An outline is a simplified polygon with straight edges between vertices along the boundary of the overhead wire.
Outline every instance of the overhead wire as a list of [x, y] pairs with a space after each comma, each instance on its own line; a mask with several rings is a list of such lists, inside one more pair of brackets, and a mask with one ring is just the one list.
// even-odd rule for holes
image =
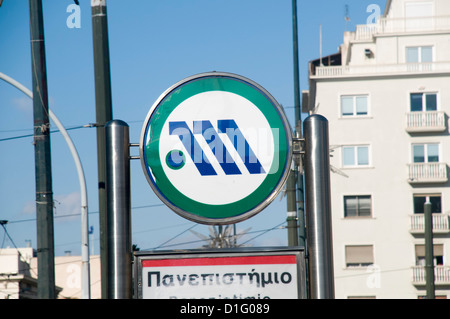
[[194, 224], [194, 225], [190, 227], [178, 234], [167, 240], [158, 246], [153, 249], [158, 249], [165, 246], [163, 245], [165, 244], [180, 236], [186, 232], [197, 226], [199, 224]]
[[[0, 142], [11, 140], [19, 139], [28, 137], [32, 137], [35, 135], [33, 134], [24, 134], [26, 135], [22, 135], [5, 138], [0, 139]], [[95, 127], [95, 123], [92, 123], [84, 125], [79, 125], [69, 128], [65, 129], [68, 131], [68, 130], [72, 130], [86, 128], [90, 128]], [[0, 130], [0, 133], [13, 132], [24, 131], [28, 131], [31, 129], [15, 129], [13, 130]], [[129, 120], [131, 121], [125, 121], [129, 124], [134, 123], [143, 123], [143, 121], [141, 120]], [[295, 106], [281, 106], [285, 109], [291, 109], [295, 108]], [[51, 130], [50, 133], [55, 133], [59, 132], [59, 130]]]
[[[164, 206], [166, 205], [162, 204], [153, 204], [138, 206], [132, 207], [132, 209], [139, 209]], [[72, 217], [81, 216], [81, 213], [77, 213], [73, 214], [68, 214], [54, 215], [54, 218], [63, 218]], [[8, 221], [9, 224], [17, 223], [28, 222], [36, 221], [36, 218], [31, 218], [29, 219], [24, 219], [20, 220]], [[91, 211], [87, 214], [97, 214], [100, 212], [98, 211]]]
[[28, 268], [29, 270], [34, 272], [34, 273], [37, 278], [37, 273], [35, 273], [33, 269], [32, 270], [31, 265], [27, 263], [25, 258], [20, 251], [12, 238], [9, 233], [5, 226], [6, 223], [8, 223], [8, 221], [1, 221], [0, 224], [4, 230], [5, 233], [17, 251], [19, 255], [21, 260], [22, 260], [27, 264], [28, 264]]
[[[11, 140], [19, 139], [28, 137], [32, 137], [35, 135], [33, 134], [24, 134], [26, 135], [22, 135], [5, 138], [0, 139], [0, 142]], [[88, 124], [88, 125], [75, 126], [75, 127], [65, 129], [68, 130], [66, 131], [78, 129], [85, 128], [93, 127], [92, 124]], [[55, 133], [61, 131], [59, 130], [51, 130], [50, 133]]]
[[[247, 233], [246, 234], [258, 233], [262, 233], [255, 236], [240, 244], [241, 245], [242, 245], [251, 241], [267, 233], [268, 232], [278, 229], [282, 229], [281, 225], [282, 225], [287, 222], [283, 220], [283, 222], [273, 227], [267, 229], [259, 230]], [[155, 247], [146, 249], [147, 250], [152, 250], [171, 247], [197, 243], [202, 242], [209, 241], [209, 239], [201, 239], [192, 241], [187, 241], [180, 243], [173, 244], [167, 245], [161, 244]], [[172, 238], [173, 239], [182, 234], [180, 233]], [[186, 230], [181, 233], [187, 232], [186, 231], [188, 230]]]

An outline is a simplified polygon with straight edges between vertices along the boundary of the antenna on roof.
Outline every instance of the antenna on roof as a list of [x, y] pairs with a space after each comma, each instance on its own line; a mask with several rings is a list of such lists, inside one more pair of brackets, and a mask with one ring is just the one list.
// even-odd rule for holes
[[322, 25], [320, 25], [319, 32], [319, 39], [320, 45], [319, 49], [320, 57], [320, 66], [323, 66], [322, 59]]
[[345, 12], [344, 16], [345, 24], [345, 31], [347, 31], [348, 22], [350, 21], [349, 9], [349, 5], [347, 3], [345, 6]]

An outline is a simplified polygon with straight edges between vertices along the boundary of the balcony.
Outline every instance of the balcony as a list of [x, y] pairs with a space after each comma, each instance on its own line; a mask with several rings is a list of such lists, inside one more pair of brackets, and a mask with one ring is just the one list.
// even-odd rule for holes
[[446, 119], [445, 112], [441, 111], [428, 111], [426, 112], [410, 112], [406, 114], [406, 131], [410, 133], [436, 132], [442, 132], [446, 130]]
[[447, 167], [446, 163], [433, 162], [431, 163], [416, 163], [408, 164], [408, 181], [410, 184], [427, 183], [444, 183], [448, 181], [447, 172]]
[[[435, 285], [450, 285], [450, 267], [448, 266], [434, 266]], [[425, 267], [423, 266], [415, 266], [411, 269], [413, 269], [413, 275], [412, 282], [413, 284], [418, 286], [425, 285], [426, 283], [426, 274]]]
[[[446, 234], [450, 233], [449, 220], [449, 214], [434, 213], [436, 214], [432, 214], [433, 230], [433, 234]], [[424, 234], [425, 227], [425, 223], [424, 214], [415, 214], [410, 216], [410, 233], [415, 234]]]
[[377, 76], [400, 75], [426, 74], [433, 73], [438, 73], [442, 72], [446, 73], [450, 72], [450, 61], [443, 62], [412, 63], [394, 64], [378, 64], [356, 65], [323, 66], [315, 67], [311, 75], [311, 79], [328, 78], [358, 77]]
[[380, 18], [376, 24], [357, 25], [354, 39], [357, 41], [365, 41], [372, 40], [374, 36], [379, 36], [402, 33], [435, 32], [447, 31], [450, 30], [450, 16], [433, 16], [431, 17], [421, 17], [399, 18]]
[[446, 16], [415, 17], [401, 18], [380, 18], [378, 25], [378, 33], [381, 34], [402, 33], [411, 32], [433, 32], [446, 31], [450, 30], [450, 16], [446, 15]]

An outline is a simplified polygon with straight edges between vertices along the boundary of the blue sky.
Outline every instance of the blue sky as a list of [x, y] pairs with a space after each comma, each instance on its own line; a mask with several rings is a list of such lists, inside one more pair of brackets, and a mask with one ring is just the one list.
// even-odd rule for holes
[[[291, 5], [289, 0], [139, 0], [131, 1], [107, 0], [112, 85], [113, 116], [130, 124], [131, 143], [138, 143], [143, 123], [152, 103], [170, 86], [188, 76], [207, 71], [221, 71], [234, 73], [247, 77], [263, 86], [282, 104], [291, 123], [294, 119], [294, 104]], [[90, 0], [80, 0], [81, 28], [69, 28], [65, 22], [71, 13], [66, 11], [72, 0], [43, 0], [48, 86], [50, 108], [67, 129], [95, 123], [95, 100]], [[34, 152], [31, 137], [0, 141], [0, 219], [9, 221], [8, 231], [17, 246], [24, 247], [28, 239], [36, 249]], [[323, 56], [337, 52], [345, 30], [354, 31], [356, 24], [364, 24], [372, 12], [366, 12], [369, 4], [377, 4], [384, 12], [385, 0], [298, 0], [300, 77], [301, 90], [307, 90], [307, 62], [319, 57], [319, 26], [322, 24]], [[199, 242], [189, 245], [180, 243], [200, 240], [197, 236], [186, 230], [196, 224], [179, 216], [164, 206], [148, 185], [139, 161], [131, 161], [132, 220], [133, 242], [143, 249], [151, 249], [167, 242], [165, 249], [194, 248], [204, 243]], [[73, 159], [65, 142], [60, 133], [52, 133], [51, 138], [53, 188], [55, 203], [55, 254], [60, 255], [69, 250], [74, 255], [80, 254], [81, 240], [80, 216], [72, 216], [80, 213], [80, 187]], [[31, 60], [28, 0], [4, 0], [0, 10], [0, 71], [31, 89]], [[5, 82], [0, 81], [0, 140], [33, 133], [32, 102], [26, 95]], [[99, 227], [97, 181], [96, 132], [93, 127], [69, 130], [82, 162], [87, 181], [88, 195], [89, 222], [94, 228], [94, 254], [99, 254]], [[240, 240], [254, 246], [287, 245], [287, 230], [281, 229], [263, 232], [286, 221], [286, 199], [279, 196], [272, 204], [259, 214], [246, 221], [237, 224], [238, 231], [252, 227], [249, 234]], [[1, 248], [14, 245], [0, 232]], [[208, 235], [208, 226], [196, 225], [193, 230]], [[344, 18], [347, 4], [350, 20], [347, 24]], [[138, 148], [131, 149], [132, 155], [138, 155]]]

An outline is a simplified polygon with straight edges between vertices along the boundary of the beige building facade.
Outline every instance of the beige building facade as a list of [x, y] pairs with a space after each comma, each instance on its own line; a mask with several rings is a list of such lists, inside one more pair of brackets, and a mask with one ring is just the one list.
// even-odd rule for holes
[[425, 294], [424, 241], [424, 223], [423, 204], [428, 201], [432, 202], [434, 235], [435, 286], [437, 297], [450, 298], [450, 183], [448, 179], [448, 165], [450, 161], [450, 141], [448, 119], [450, 112], [450, 0], [391, 0], [386, 3], [385, 11], [375, 24], [359, 25], [354, 32], [346, 32], [338, 53], [312, 61], [309, 66], [309, 92], [304, 92], [307, 103], [302, 104], [304, 112], [321, 114], [328, 119], [330, 134], [334, 262], [336, 298], [422, 298]]
[[[37, 278], [38, 274], [37, 267], [37, 257], [32, 247], [25, 248], [10, 248], [0, 249], [0, 299], [37, 299]], [[55, 282], [57, 297], [59, 299], [80, 299], [82, 296], [82, 267], [81, 256], [72, 256], [68, 255], [55, 257]], [[101, 299], [100, 264], [100, 259], [98, 255], [90, 256], [90, 287], [91, 299]]]

